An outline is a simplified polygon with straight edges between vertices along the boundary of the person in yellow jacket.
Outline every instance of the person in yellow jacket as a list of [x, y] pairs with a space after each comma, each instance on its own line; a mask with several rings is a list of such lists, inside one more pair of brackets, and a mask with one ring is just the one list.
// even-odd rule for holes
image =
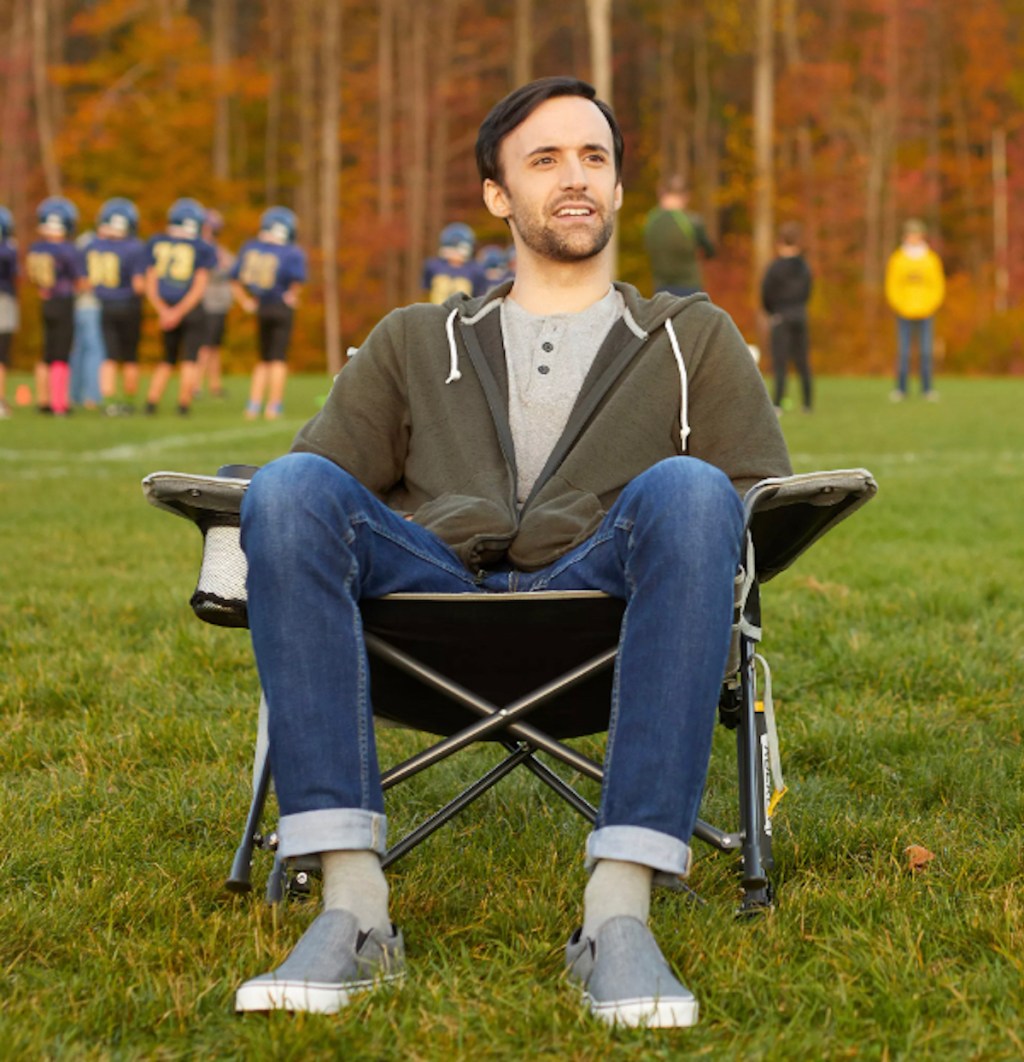
[[891, 395], [892, 401], [901, 401], [906, 398], [908, 390], [911, 345], [915, 331], [918, 338], [922, 397], [933, 401], [938, 398], [932, 379], [934, 316], [943, 303], [945, 292], [945, 277], [941, 259], [928, 244], [926, 227], [920, 220], [910, 219], [904, 223], [902, 244], [889, 258], [886, 271], [885, 290], [887, 301], [897, 318], [898, 334], [898, 355], [897, 386]]

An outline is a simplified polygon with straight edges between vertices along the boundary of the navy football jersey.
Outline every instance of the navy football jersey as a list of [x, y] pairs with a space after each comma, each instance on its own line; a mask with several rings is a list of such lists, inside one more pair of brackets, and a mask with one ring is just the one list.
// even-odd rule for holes
[[124, 300], [136, 294], [132, 285], [133, 278], [144, 274], [146, 267], [146, 247], [139, 238], [131, 237], [118, 239], [114, 238], [99, 237], [92, 241], [86, 249], [85, 255], [89, 280], [97, 297], [102, 301]]
[[281, 302], [283, 294], [295, 283], [303, 283], [306, 279], [306, 260], [304, 252], [294, 244], [281, 245], [257, 239], [248, 240], [240, 250], [232, 272], [232, 278], [238, 280], [262, 306]]
[[86, 275], [85, 262], [81, 251], [72, 243], [39, 239], [30, 246], [26, 261], [28, 277], [39, 289], [42, 298], [63, 297], [75, 295], [77, 281]]
[[217, 261], [215, 248], [204, 239], [162, 234], [150, 238], [146, 245], [146, 265], [154, 270], [157, 280], [157, 291], [161, 299], [169, 305], [174, 305], [181, 301], [189, 290], [198, 271], [214, 269]]
[[431, 303], [441, 304], [453, 294], [461, 292], [470, 296], [483, 295], [489, 288], [481, 266], [475, 260], [470, 260], [461, 265], [455, 265], [439, 256], [428, 258], [424, 266], [422, 286], [428, 294]]

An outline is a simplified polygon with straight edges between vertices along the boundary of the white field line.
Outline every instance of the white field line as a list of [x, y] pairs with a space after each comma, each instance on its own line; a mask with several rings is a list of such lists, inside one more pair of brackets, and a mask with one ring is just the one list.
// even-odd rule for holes
[[255, 426], [196, 434], [182, 434], [165, 436], [137, 444], [126, 444], [95, 450], [70, 451], [58, 450], [28, 450], [0, 449], [0, 460], [21, 463], [26, 462], [72, 464], [77, 465], [101, 462], [125, 462], [134, 461], [150, 456], [161, 456], [170, 451], [244, 440], [251, 440], [254, 436], [267, 435], [280, 430], [278, 426]]
[[884, 453], [871, 453], [856, 455], [856, 460], [852, 459], [850, 453], [821, 453], [791, 452], [791, 460], [796, 470], [819, 470], [863, 467], [871, 471], [881, 466], [908, 466], [945, 467], [949, 468], [982, 466], [991, 468], [998, 463], [1024, 465], [1024, 451], [1013, 451], [1007, 450], [994, 453], [982, 451], [941, 451], [933, 450]]

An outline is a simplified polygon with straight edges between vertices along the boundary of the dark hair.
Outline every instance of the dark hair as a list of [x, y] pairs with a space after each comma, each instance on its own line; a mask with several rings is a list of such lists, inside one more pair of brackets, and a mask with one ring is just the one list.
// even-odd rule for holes
[[554, 97], [577, 96], [593, 102], [607, 121], [612, 133], [616, 176], [621, 174], [624, 151], [624, 140], [619, 126], [609, 105], [596, 98], [596, 90], [590, 84], [575, 78], [560, 76], [539, 79], [520, 87], [497, 103], [491, 110], [481, 125], [476, 143], [476, 160], [481, 180], [495, 180], [499, 185], [503, 183], [499, 157], [500, 146], [505, 137], [522, 124], [539, 105]]
[[677, 195], [687, 195], [689, 191], [689, 187], [685, 178], [680, 174], [673, 174], [668, 177], [661, 180], [658, 187], [658, 195], [672, 194]]
[[779, 227], [778, 234], [778, 242], [784, 246], [793, 247], [800, 247], [802, 236], [802, 230], [800, 224], [794, 221], [789, 221], [784, 223]]

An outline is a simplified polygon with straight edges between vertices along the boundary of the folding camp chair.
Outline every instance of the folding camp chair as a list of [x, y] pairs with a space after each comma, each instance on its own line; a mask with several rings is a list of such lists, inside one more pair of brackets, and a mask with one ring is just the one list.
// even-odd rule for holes
[[[597, 591], [490, 594], [395, 594], [361, 603], [375, 717], [439, 736], [442, 740], [382, 773], [385, 791], [469, 745], [486, 741], [504, 747], [505, 758], [386, 851], [385, 867], [408, 852], [516, 768], [522, 765], [593, 823], [597, 810], [545, 761], [550, 759], [600, 784], [602, 766], [565, 743], [565, 739], [604, 732], [608, 725], [612, 673], [624, 603]], [[771, 817], [783, 788], [767, 664], [760, 691], [755, 676], [761, 628], [759, 585], [786, 569], [814, 541], [870, 499], [878, 487], [866, 470], [841, 470], [764, 480], [749, 490], [744, 499], [748, 551], [737, 577], [733, 646], [719, 701], [719, 720], [737, 734], [739, 828], [729, 832], [699, 820], [694, 835], [716, 848], [741, 855], [742, 913], [771, 906]], [[143, 479], [144, 494], [153, 505], [194, 521], [204, 535], [203, 561], [191, 605], [201, 619], [221, 626], [246, 627], [246, 561], [239, 544], [239, 512], [252, 467], [226, 466], [215, 476], [155, 472]], [[275, 835], [263, 831], [261, 821], [270, 784], [265, 703], [262, 697], [251, 805], [226, 887], [234, 891], [249, 891], [254, 847], [277, 849]], [[276, 902], [286, 890], [305, 890], [311, 862], [298, 861], [290, 870], [277, 857], [267, 885], [267, 901]]]

